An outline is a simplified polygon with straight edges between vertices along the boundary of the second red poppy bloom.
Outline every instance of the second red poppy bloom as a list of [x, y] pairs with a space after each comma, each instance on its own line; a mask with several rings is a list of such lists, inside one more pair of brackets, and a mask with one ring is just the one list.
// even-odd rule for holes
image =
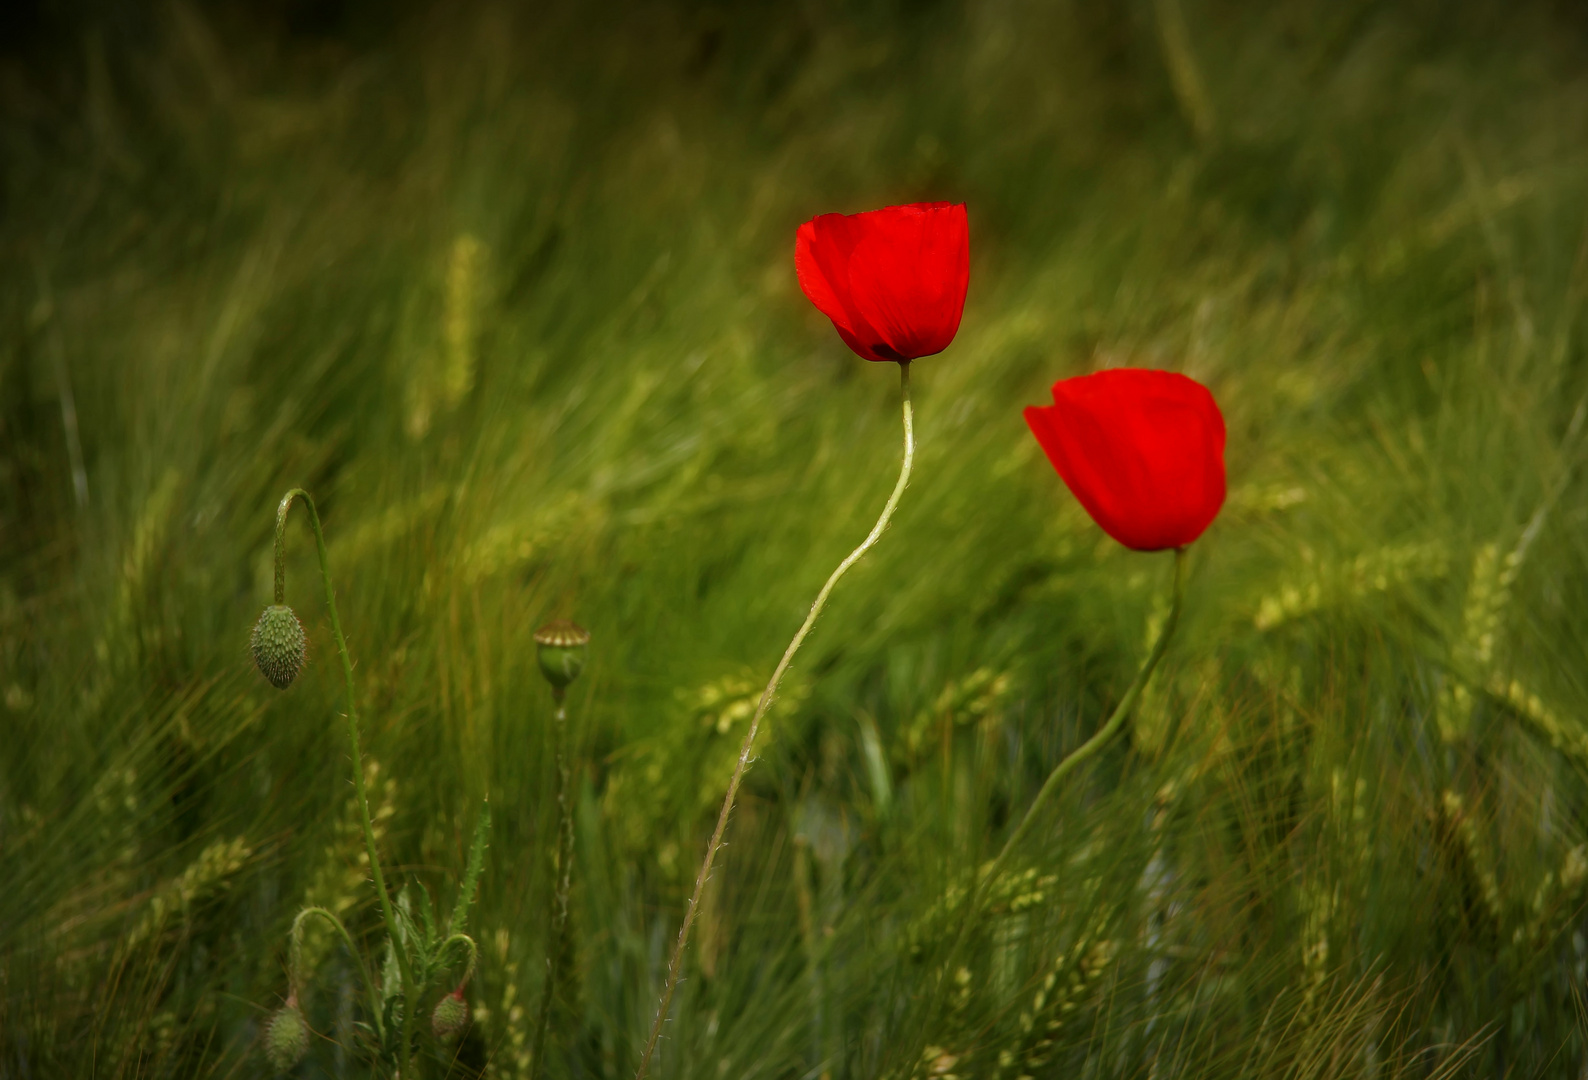
[[1054, 405], [1024, 409], [1025, 419], [1055, 468], [1082, 506], [1109, 535], [1131, 549], [1148, 551], [1182, 547], [1194, 541], [1216, 517], [1226, 497], [1224, 454], [1226, 431], [1221, 412], [1207, 387], [1181, 374], [1148, 369], [1111, 369], [1053, 384]]
[[964, 204], [918, 203], [851, 215], [823, 214], [799, 226], [796, 237], [795, 267], [801, 288], [814, 305], [831, 319], [841, 338], [859, 355], [871, 361], [908, 361], [943, 351], [953, 340], [960, 322], [968, 286], [969, 267], [967, 214]]

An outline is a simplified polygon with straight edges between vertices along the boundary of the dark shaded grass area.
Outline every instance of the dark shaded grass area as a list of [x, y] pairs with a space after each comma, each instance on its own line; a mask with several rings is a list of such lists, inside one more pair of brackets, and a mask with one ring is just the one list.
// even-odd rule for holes
[[[551, 836], [549, 697], [534, 667], [532, 631], [554, 616], [592, 629], [591, 667], [570, 695], [580, 763], [573, 986], [557, 1006], [550, 1076], [627, 1076], [635, 1067], [682, 904], [756, 692], [830, 567], [863, 535], [891, 485], [899, 453], [894, 373], [850, 357], [795, 286], [792, 229], [813, 213], [945, 197], [970, 204], [972, 295], [954, 347], [916, 365], [920, 462], [894, 527], [834, 598], [771, 717], [662, 1049], [664, 1077], [1578, 1076], [1584, 1063], [1587, 548], [1584, 544], [1585, 22], [1573, 4], [1004, 3], [426, 7], [39, 4], [9, 8], [0, 30], [0, 566], [0, 1076], [255, 1076], [261, 1022], [285, 992], [285, 928], [304, 903], [340, 909], [372, 947], [380, 938], [349, 798], [337, 668], [306, 534], [295, 531], [287, 594], [310, 630], [311, 667], [282, 695], [251, 670], [246, 633], [269, 594], [272, 509], [298, 483], [320, 500], [356, 671], [383, 850], [400, 878], [450, 901], [480, 798], [490, 794], [495, 830], [475, 928], [484, 950], [470, 1035], [426, 1074], [523, 1076], [543, 972]], [[1196, 550], [1182, 631], [1124, 740], [1065, 791], [952, 956], [968, 874], [994, 852], [1053, 764], [1107, 716], [1163, 616], [1170, 560], [1114, 548], [1063, 491], [1018, 418], [1055, 378], [1118, 363], [1176, 367], [1210, 384], [1230, 421], [1230, 503]], [[359, 1015], [347, 956], [325, 939], [306, 1011], [319, 1034], [302, 1075], [363, 1075], [335, 1041]]]

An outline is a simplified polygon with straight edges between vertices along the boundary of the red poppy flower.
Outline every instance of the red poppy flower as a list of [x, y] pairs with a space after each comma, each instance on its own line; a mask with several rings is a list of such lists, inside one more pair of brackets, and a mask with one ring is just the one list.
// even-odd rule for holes
[[831, 319], [841, 338], [859, 355], [871, 361], [907, 361], [940, 352], [952, 342], [960, 322], [968, 285], [969, 263], [968, 223], [964, 204], [920, 203], [849, 215], [825, 213], [799, 226], [796, 237], [795, 266], [801, 288], [814, 305]]
[[1054, 383], [1052, 406], [1026, 408], [1023, 414], [1035, 437], [1077, 500], [1109, 535], [1129, 548], [1146, 551], [1182, 547], [1194, 541], [1216, 517], [1227, 495], [1223, 455], [1227, 431], [1220, 411], [1208, 388], [1183, 375], [1157, 370], [1113, 369]]

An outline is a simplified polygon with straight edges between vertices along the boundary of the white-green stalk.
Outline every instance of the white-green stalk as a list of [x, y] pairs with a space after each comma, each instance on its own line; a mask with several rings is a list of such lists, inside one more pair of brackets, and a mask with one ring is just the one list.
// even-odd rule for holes
[[878, 541], [891, 518], [908, 483], [914, 456], [913, 411], [910, 387], [910, 361], [900, 361], [904, 442], [902, 466], [897, 482], [877, 521], [868, 535], [834, 570], [816, 597], [807, 616], [788, 646], [762, 694], [742, 743], [719, 815], [699, 870], [670, 959], [664, 989], [636, 1075], [636, 1080], [644, 1080], [666, 1019], [681, 971], [682, 960], [707, 881], [720, 848], [736, 795], [751, 758], [759, 726], [789, 665], [811, 629], [838, 580]]

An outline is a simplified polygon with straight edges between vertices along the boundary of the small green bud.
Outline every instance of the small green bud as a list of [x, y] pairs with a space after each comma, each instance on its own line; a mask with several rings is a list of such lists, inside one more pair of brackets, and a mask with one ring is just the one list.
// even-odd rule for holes
[[262, 674], [278, 689], [286, 689], [303, 668], [306, 652], [306, 638], [301, 624], [292, 610], [284, 605], [272, 605], [265, 609], [254, 628], [251, 643], [256, 665]]
[[537, 656], [541, 672], [555, 690], [562, 691], [580, 674], [585, 662], [590, 635], [586, 630], [569, 621], [559, 619], [541, 628], [533, 635], [537, 645]]
[[286, 1004], [273, 1014], [267, 1025], [265, 1035], [265, 1051], [272, 1067], [277, 1073], [286, 1072], [302, 1060], [307, 1054], [310, 1042], [310, 1031], [294, 996], [289, 996]]
[[449, 1042], [462, 1033], [469, 1023], [469, 1008], [460, 987], [442, 998], [433, 1009], [431, 1021], [432, 1031], [436, 1039], [444, 1043]]

